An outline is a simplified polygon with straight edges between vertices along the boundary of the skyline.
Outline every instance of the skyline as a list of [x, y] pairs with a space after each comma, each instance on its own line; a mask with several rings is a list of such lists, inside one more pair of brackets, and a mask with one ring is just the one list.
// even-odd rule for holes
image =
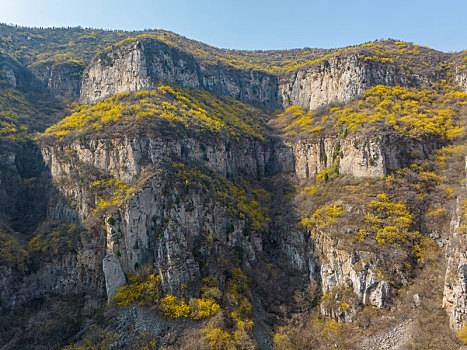
[[188, 0], [174, 0], [170, 3], [157, 0], [137, 0], [130, 2], [122, 0], [94, 2], [90, 0], [83, 0], [78, 3], [68, 1], [46, 0], [39, 2], [32, 0], [20, 0], [14, 1], [0, 0], [1, 9], [0, 22], [29, 27], [77, 27], [113, 30], [126, 30], [163, 29], [220, 48], [256, 50], [287, 49], [310, 47], [317, 48], [335, 48], [356, 45], [375, 40], [391, 38], [415, 43], [446, 52], [455, 52], [467, 49], [467, 27], [462, 15], [467, 12], [467, 3], [460, 0], [447, 0], [443, 2], [414, 0], [409, 1], [394, 0], [389, 7], [380, 1], [357, 0], [352, 2], [339, 1], [335, 2], [295, 1], [287, 7], [277, 0], [235, 1], [220, 1], [200, 0], [195, 3]]

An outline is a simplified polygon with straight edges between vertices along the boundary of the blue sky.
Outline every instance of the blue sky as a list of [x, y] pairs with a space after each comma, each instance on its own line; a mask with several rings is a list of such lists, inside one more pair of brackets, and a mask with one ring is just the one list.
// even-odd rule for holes
[[382, 38], [394, 38], [429, 46], [442, 51], [458, 51], [467, 49], [467, 0], [394, 0], [380, 1], [350, 0], [346, 1], [336, 0], [293, 0], [287, 1], [267, 0], [112, 0], [0, 0], [0, 22], [31, 26], [78, 26], [111, 29], [135, 30], [148, 28], [165, 29], [219, 47], [245, 49], [278, 49], [304, 47], [318, 47], [331, 48], [357, 44]]

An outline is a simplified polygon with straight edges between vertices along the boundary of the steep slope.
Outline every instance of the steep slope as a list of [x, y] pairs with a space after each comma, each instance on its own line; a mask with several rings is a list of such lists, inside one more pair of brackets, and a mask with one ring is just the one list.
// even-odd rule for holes
[[[389, 40], [336, 50], [311, 49], [263, 52], [221, 50], [160, 30], [117, 43], [91, 58], [103, 45], [129, 33], [97, 32], [98, 44], [87, 50], [91, 38], [82, 38], [75, 50], [70, 44], [67, 59], [49, 56], [50, 62], [38, 62], [40, 38], [16, 57], [26, 60], [35, 76], [9, 56], [2, 54], [0, 92], [4, 96], [0, 161], [0, 310], [0, 343], [6, 348], [85, 348], [252, 349], [413, 347], [452, 350], [460, 345], [454, 333], [462, 329], [466, 310], [463, 237], [465, 229], [465, 108], [467, 96], [462, 87], [464, 54], [448, 55], [420, 46]], [[88, 30], [49, 30], [51, 49], [69, 39], [95, 35]], [[49, 93], [76, 98], [79, 91], [85, 104], [74, 104], [68, 112]], [[7, 27], [20, 41], [29, 29]], [[54, 112], [60, 110], [67, 116], [59, 121]], [[32, 139], [28, 131], [46, 131]], [[68, 61], [76, 53], [83, 62]]]
[[[271, 264], [273, 271], [287, 269], [300, 276], [292, 289], [300, 289], [309, 284], [317, 288], [310, 297], [321, 296], [322, 313], [341, 320], [360, 318], [362, 306], [388, 307], [404, 288], [414, 281], [432, 244], [446, 240], [446, 232], [432, 241], [425, 217], [427, 209], [433, 211], [431, 200], [441, 198], [444, 190], [435, 188], [443, 181], [430, 167], [430, 160], [435, 149], [459, 137], [466, 95], [446, 86], [438, 86], [432, 90], [394, 88], [378, 86], [366, 92], [364, 99], [317, 114], [294, 108], [269, 121], [273, 129], [265, 125], [266, 118], [248, 116], [256, 112], [233, 100], [215, 97], [205, 92], [160, 86], [151, 91], [116, 95], [93, 106], [85, 106], [47, 131], [43, 138], [42, 150], [60, 191], [74, 203], [76, 218], [85, 217], [89, 226], [106, 228], [99, 235], [106, 238], [103, 264], [108, 296], [112, 296], [125, 281], [124, 272], [136, 273], [147, 263], [159, 277], [157, 298], [148, 303], [171, 315], [164, 303], [172, 295], [186, 300], [200, 298], [201, 279], [216, 277], [221, 293], [230, 293], [225, 287], [233, 268], [251, 269], [253, 295], [246, 299], [253, 304], [258, 296], [265, 300], [274, 292], [261, 277], [265, 264]], [[246, 339], [258, 334], [261, 321], [249, 331], [238, 324], [258, 315], [248, 312], [225, 336], [234, 338], [235, 332], [245, 332]], [[262, 302], [257, 306], [280, 319], [274, 305]], [[117, 294], [125, 303], [146, 298], [144, 293], [132, 296]], [[229, 306], [221, 299], [216, 299], [225, 317]], [[132, 283], [149, 283], [143, 275]], [[223, 323], [217, 323], [217, 329], [230, 329]], [[276, 133], [283, 134], [283, 140], [271, 138]], [[218, 256], [224, 257], [225, 262], [219, 266]], [[294, 308], [290, 300], [282, 304]], [[189, 316], [191, 311], [183, 311], [181, 315]], [[291, 212], [283, 217], [285, 207]], [[274, 201], [267, 200], [269, 191]]]
[[195, 50], [190, 46], [178, 45], [153, 35], [142, 35], [132, 39], [128, 39], [106, 50], [91, 62], [83, 77], [81, 98], [85, 103], [94, 102], [118, 92], [145, 89], [160, 81], [169, 84], [174, 84], [189, 88], [202, 87], [213, 93], [230, 96], [247, 103], [270, 108], [288, 107], [292, 105], [313, 109], [326, 104], [347, 102], [359, 95], [368, 88], [380, 84], [410, 86], [430, 86], [433, 82], [448, 78], [449, 74], [448, 63], [451, 56], [425, 47], [390, 40], [371, 43], [360, 46], [340, 49], [316, 59], [299, 59], [293, 62], [279, 66], [272, 70], [264, 63], [260, 65], [237, 64], [235, 57], [214, 55], [210, 52]]

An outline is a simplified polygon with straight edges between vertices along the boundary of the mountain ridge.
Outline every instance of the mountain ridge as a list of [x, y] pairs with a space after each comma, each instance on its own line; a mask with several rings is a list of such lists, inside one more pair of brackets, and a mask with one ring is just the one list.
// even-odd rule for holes
[[333, 51], [298, 50], [257, 52], [235, 51], [224, 51], [164, 31], [116, 42], [128, 33], [59, 28], [48, 38], [30, 37], [29, 29], [1, 26], [0, 31], [18, 31], [18, 36], [2, 36], [0, 62], [0, 308], [0, 344], [2, 349], [249, 349], [410, 348], [457, 349], [464, 341], [466, 306], [466, 178], [467, 52], [448, 54], [395, 40], [377, 41]]

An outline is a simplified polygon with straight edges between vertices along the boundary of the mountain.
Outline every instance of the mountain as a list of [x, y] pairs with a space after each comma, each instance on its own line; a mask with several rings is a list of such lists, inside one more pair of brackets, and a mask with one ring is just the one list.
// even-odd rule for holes
[[0, 349], [406, 349], [458, 349], [466, 340], [467, 289], [465, 249], [467, 229], [466, 158], [467, 51], [447, 54], [420, 45], [388, 39], [337, 49], [301, 49], [278, 51], [247, 51], [219, 49], [163, 30], [132, 32], [71, 28], [31, 28], [0, 25], [0, 310]]

